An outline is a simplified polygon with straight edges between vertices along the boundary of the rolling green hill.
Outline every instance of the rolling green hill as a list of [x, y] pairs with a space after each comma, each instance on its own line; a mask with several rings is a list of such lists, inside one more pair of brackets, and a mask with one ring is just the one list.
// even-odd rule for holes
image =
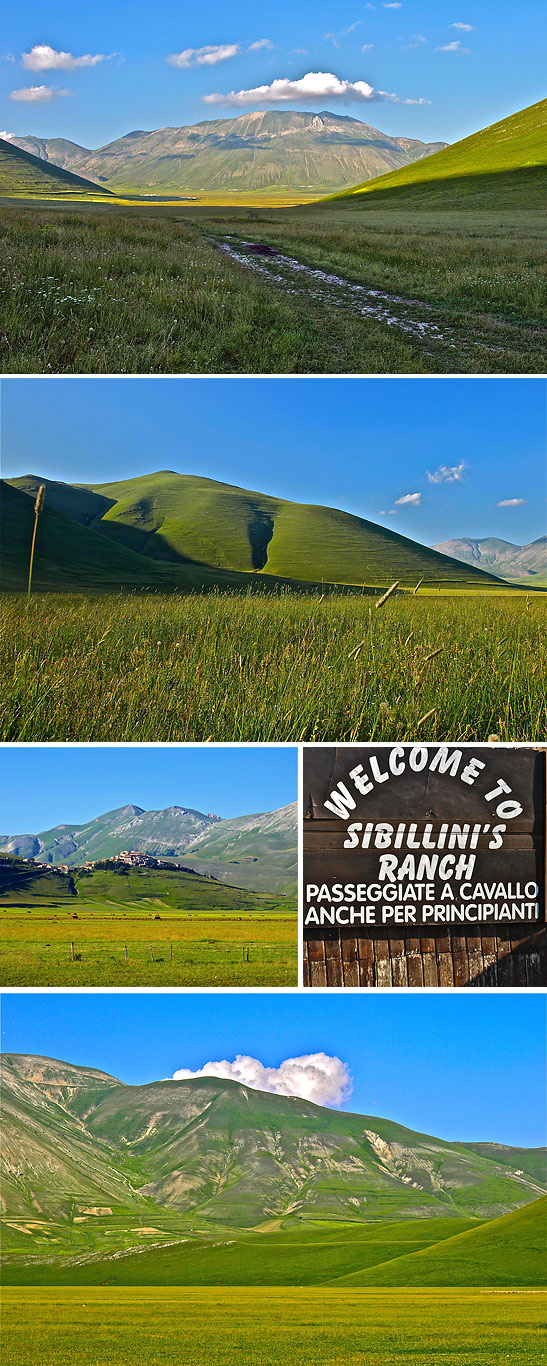
[[126, 866], [105, 861], [92, 870], [75, 869], [66, 875], [46, 868], [37, 869], [33, 862], [17, 858], [13, 855], [0, 854], [0, 909], [38, 906], [51, 903], [60, 908], [65, 903], [69, 911], [85, 913], [87, 906], [104, 907], [110, 913], [129, 905], [132, 909], [141, 905], [145, 911], [166, 912], [215, 916], [245, 914], [264, 915], [287, 910], [286, 904], [272, 895], [258, 894], [243, 887], [218, 881], [202, 872], [193, 872], [188, 866], [173, 870]]
[[[401, 1275], [410, 1276], [418, 1258], [428, 1276], [427, 1258], [441, 1257], [453, 1270], [453, 1284], [474, 1284], [456, 1277], [469, 1274], [473, 1257], [491, 1270], [488, 1284], [505, 1283], [507, 1231], [522, 1254], [513, 1265], [511, 1283], [519, 1283], [519, 1263], [528, 1277], [537, 1237], [536, 1198], [547, 1184], [516, 1176], [501, 1162], [465, 1147], [407, 1129], [393, 1121], [322, 1108], [298, 1098], [274, 1095], [213, 1077], [127, 1086], [101, 1071], [42, 1057], [10, 1054], [3, 1064], [6, 1280], [41, 1283], [194, 1284], [364, 1284], [403, 1263]], [[445, 1239], [458, 1255], [444, 1254]], [[517, 1209], [507, 1222], [499, 1215]]]
[[450, 1237], [427, 1248], [406, 1253], [364, 1270], [339, 1278], [335, 1283], [341, 1286], [460, 1286], [545, 1285], [547, 1278], [547, 1198], [543, 1197], [517, 1210]]
[[[47, 591], [111, 591], [117, 589], [186, 592], [203, 588], [241, 589], [248, 586], [243, 576], [185, 562], [182, 556], [177, 563], [158, 565], [149, 558], [135, 553], [130, 546], [98, 534], [93, 526], [57, 510], [55, 498], [50, 498], [48, 488], [38, 530], [33, 581], [35, 587]], [[0, 548], [0, 583], [4, 591], [20, 591], [26, 588], [34, 517], [33, 501], [14, 482], [0, 480], [0, 515], [2, 523], [2, 538]]]
[[359, 184], [329, 202], [353, 206], [448, 209], [463, 208], [542, 208], [547, 188], [547, 100], [543, 100], [468, 137], [422, 161], [389, 173], [366, 184]]
[[[419, 579], [440, 586], [469, 585], [486, 589], [500, 583], [493, 576], [451, 558], [374, 523], [336, 509], [290, 502], [200, 477], [167, 470], [110, 484], [76, 486], [70, 493], [65, 486], [46, 483], [46, 501], [49, 509], [72, 507], [71, 518], [77, 517], [95, 544], [99, 533], [108, 544], [148, 565], [153, 564], [153, 572], [176, 572], [190, 564], [192, 576], [236, 573], [261, 577], [265, 584], [273, 576], [286, 581], [384, 587], [398, 577], [402, 586], [413, 587]], [[21, 492], [35, 496], [41, 477], [27, 475], [9, 482]]]
[[75, 869], [90, 860], [105, 860], [128, 849], [176, 861], [225, 883], [267, 892], [294, 891], [297, 877], [297, 811], [295, 803], [276, 811], [224, 819], [179, 806], [157, 811], [146, 811], [131, 804], [100, 815], [84, 825], [64, 824], [36, 834], [0, 835], [0, 850], [23, 859], [28, 858], [55, 865], [64, 864]]
[[318, 194], [353, 184], [437, 151], [442, 143], [425, 144], [416, 139], [392, 137], [353, 118], [324, 111], [318, 114], [285, 110], [249, 112], [235, 118], [207, 120], [183, 128], [169, 127], [148, 132], [136, 130], [97, 150], [89, 150], [63, 139], [15, 138], [18, 147], [109, 185], [112, 189], [170, 195], [228, 192], [239, 195], [255, 191]]
[[22, 149], [13, 142], [0, 138], [0, 197], [61, 199], [69, 201], [111, 199], [110, 191], [92, 182]]

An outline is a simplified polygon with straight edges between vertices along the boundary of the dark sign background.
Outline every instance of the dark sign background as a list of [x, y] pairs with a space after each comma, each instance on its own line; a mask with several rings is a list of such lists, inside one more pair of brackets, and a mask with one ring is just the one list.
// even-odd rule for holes
[[[304, 921], [308, 905], [305, 898], [307, 884], [378, 882], [380, 853], [394, 850], [343, 848], [350, 823], [388, 821], [393, 825], [411, 822], [417, 826], [416, 840], [426, 824], [432, 828], [432, 840], [442, 823], [506, 825], [501, 849], [488, 849], [491, 833], [481, 836], [475, 851], [453, 849], [456, 856], [476, 852], [475, 871], [463, 881], [511, 884], [539, 883], [540, 920], [461, 922], [421, 925], [419, 902], [404, 903], [417, 907], [415, 924], [337, 925], [309, 925], [304, 928], [304, 969], [306, 985], [392, 986], [397, 985], [546, 985], [545, 942], [545, 844], [546, 756], [543, 750], [481, 746], [463, 748], [459, 774], [473, 757], [485, 764], [472, 785], [428, 767], [441, 745], [419, 746], [428, 752], [428, 762], [420, 773], [410, 770], [375, 785], [367, 795], [359, 794], [348, 774], [361, 763], [364, 777], [369, 776], [371, 755], [384, 773], [390, 751], [404, 749], [405, 757], [418, 746], [376, 746], [304, 747], [303, 792], [304, 826]], [[340, 781], [351, 794], [356, 806], [342, 820], [323, 805]], [[523, 812], [511, 819], [495, 814], [498, 803], [517, 799]], [[512, 791], [488, 802], [484, 799], [501, 777]], [[442, 880], [422, 878], [435, 884], [435, 902], [441, 902]], [[451, 879], [454, 905], [459, 905], [458, 884]], [[404, 845], [397, 853], [400, 860], [408, 851]], [[449, 755], [461, 747], [448, 745]], [[331, 901], [319, 903], [330, 909]]]

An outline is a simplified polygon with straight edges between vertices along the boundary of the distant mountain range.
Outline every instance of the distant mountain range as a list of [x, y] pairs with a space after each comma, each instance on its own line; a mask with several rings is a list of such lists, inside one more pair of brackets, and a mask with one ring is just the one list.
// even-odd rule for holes
[[435, 545], [434, 549], [451, 557], [487, 570], [508, 579], [514, 578], [519, 580], [539, 578], [543, 580], [547, 580], [547, 536], [543, 536], [530, 543], [522, 546], [492, 537], [478, 539], [468, 538], [454, 539]]
[[[409, 1129], [392, 1120], [323, 1108], [302, 1099], [271, 1094], [213, 1077], [127, 1086], [102, 1071], [45, 1057], [9, 1054], [3, 1065], [4, 1255], [14, 1252], [14, 1276], [28, 1280], [30, 1266], [52, 1282], [207, 1283], [225, 1278], [240, 1285], [253, 1276], [267, 1285], [262, 1258], [277, 1249], [274, 1280], [291, 1283], [357, 1273], [367, 1283], [367, 1241], [379, 1224], [381, 1245], [374, 1259], [390, 1269], [391, 1259], [429, 1244], [485, 1230], [484, 1222], [529, 1205], [531, 1216], [524, 1224], [529, 1254], [541, 1236], [535, 1203], [545, 1192], [544, 1150], [513, 1149], [502, 1145], [451, 1142]], [[541, 1277], [536, 1256], [531, 1267], [505, 1256], [501, 1273], [491, 1257], [482, 1270], [484, 1284], [530, 1284]], [[331, 1273], [320, 1271], [324, 1250]], [[246, 1273], [241, 1273], [241, 1248], [246, 1255]], [[332, 1229], [338, 1246], [328, 1249]], [[311, 1259], [303, 1257], [311, 1237]]]
[[113, 190], [170, 195], [195, 195], [219, 192], [279, 191], [309, 194], [327, 193], [401, 167], [438, 151], [445, 143], [424, 143], [415, 139], [390, 136], [354, 118], [324, 111], [318, 114], [293, 111], [250, 112], [234, 118], [205, 121], [189, 126], [151, 131], [136, 130], [94, 151], [66, 139], [43, 139], [32, 135], [11, 137], [9, 143], [49, 163]]
[[179, 862], [182, 855], [184, 866], [228, 884], [265, 892], [294, 891], [297, 878], [297, 803], [273, 811], [227, 819], [179, 806], [149, 812], [131, 804], [106, 813], [82, 825], [63, 824], [37, 834], [0, 835], [0, 851], [49, 864], [76, 868], [88, 861], [104, 860], [127, 849]]
[[275, 591], [279, 586], [318, 587], [337, 584], [382, 589], [398, 579], [402, 587], [414, 588], [418, 581], [441, 588], [465, 584], [489, 590], [501, 582], [491, 573], [447, 556], [373, 522], [333, 508], [296, 503], [192, 475], [164, 470], [107, 485], [67, 484], [29, 475], [0, 483], [4, 528], [2, 548], [2, 581], [5, 589], [25, 587], [34, 516], [33, 501], [42, 482], [47, 490], [36, 544], [35, 585], [46, 589], [92, 591], [116, 587], [188, 590], [213, 587], [245, 591], [253, 582]]

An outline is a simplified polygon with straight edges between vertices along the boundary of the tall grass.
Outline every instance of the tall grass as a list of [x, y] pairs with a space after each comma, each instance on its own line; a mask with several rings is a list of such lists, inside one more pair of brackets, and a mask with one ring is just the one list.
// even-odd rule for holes
[[43, 507], [45, 492], [45, 484], [40, 484], [35, 502], [34, 512], [35, 512], [33, 532], [31, 545], [27, 597], [27, 608], [30, 604], [35, 549], [39, 518]]
[[392, 597], [379, 612], [369, 607], [366, 598], [339, 595], [322, 599], [296, 595], [137, 595], [93, 597], [36, 594], [31, 622], [27, 619], [21, 594], [4, 598], [5, 634], [1, 652], [5, 682], [0, 725], [3, 740], [332, 741], [413, 739], [420, 722], [420, 738], [477, 741], [495, 734], [502, 740], [544, 740], [547, 727], [547, 675], [544, 598], [519, 596]]
[[[189, 208], [107, 209], [101, 206], [45, 208], [36, 203], [32, 208], [0, 208], [0, 359], [4, 372], [35, 373], [301, 373], [544, 372], [546, 351], [542, 224], [539, 213], [412, 213], [336, 208], [265, 211], [250, 222], [246, 209], [194, 212]], [[216, 249], [213, 240], [229, 232], [270, 242], [311, 265], [340, 271], [345, 278], [405, 297], [411, 310], [416, 297], [432, 311], [426, 316], [446, 334], [446, 342], [433, 345], [357, 311], [314, 299], [313, 280], [302, 296], [269, 280], [263, 280]]]

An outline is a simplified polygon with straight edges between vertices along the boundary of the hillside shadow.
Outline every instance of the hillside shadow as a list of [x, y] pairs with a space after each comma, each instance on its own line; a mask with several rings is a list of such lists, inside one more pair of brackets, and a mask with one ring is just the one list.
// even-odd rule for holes
[[[342, 197], [338, 200], [322, 201], [322, 207], [397, 208], [465, 208], [470, 207], [500, 209], [520, 208], [525, 209], [544, 208], [547, 185], [547, 164], [520, 168], [514, 171], [482, 172], [426, 179], [397, 186], [387, 184]], [[316, 204], [306, 208], [320, 207]]]

